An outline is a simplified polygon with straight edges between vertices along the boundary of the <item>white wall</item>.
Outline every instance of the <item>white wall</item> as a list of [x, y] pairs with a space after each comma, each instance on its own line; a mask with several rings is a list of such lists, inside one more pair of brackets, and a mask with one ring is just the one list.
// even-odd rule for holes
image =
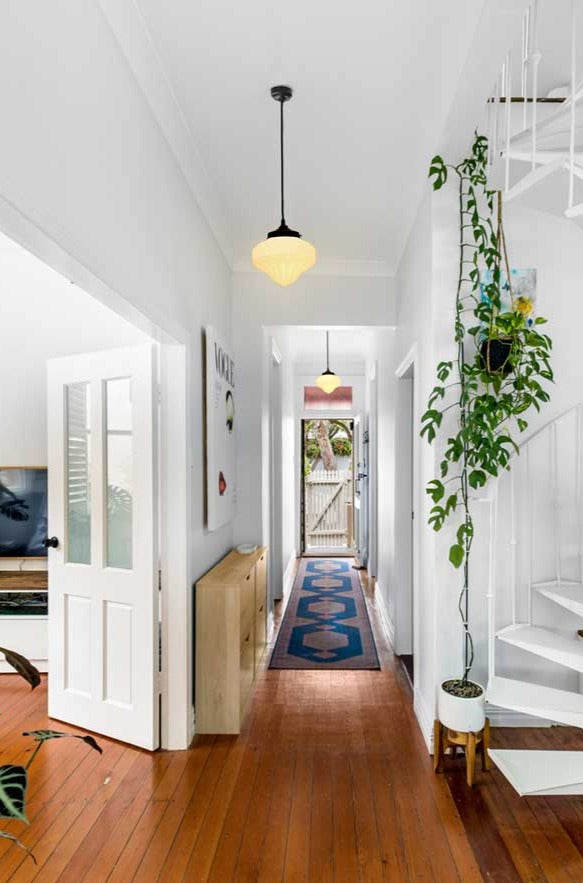
[[[387, 374], [387, 383], [392, 384], [395, 397], [400, 392], [395, 386], [394, 371], [409, 354], [415, 354], [415, 376], [414, 427], [419, 427], [421, 413], [434, 379], [434, 337], [437, 318], [433, 286], [434, 272], [432, 198], [429, 191], [421, 204], [397, 276], [397, 326], [393, 367]], [[414, 578], [417, 590], [414, 643], [415, 665], [415, 709], [425, 736], [429, 741], [433, 719], [435, 698], [436, 636], [436, 613], [435, 542], [434, 535], [426, 526], [429, 507], [424, 490], [426, 482], [434, 476], [435, 452], [419, 439], [414, 428], [415, 457], [414, 470], [416, 481], [414, 492], [415, 529], [418, 540], [417, 557], [418, 566]], [[393, 496], [394, 550], [391, 560], [385, 560], [380, 581], [383, 591], [388, 593], [387, 606], [397, 622], [397, 604], [410, 604], [409, 588], [403, 578], [399, 549], [404, 547], [402, 531], [410, 531], [410, 499], [399, 496], [399, 489], [396, 484], [397, 495]], [[394, 458], [397, 471], [403, 456], [403, 446], [410, 444], [410, 432], [399, 432], [400, 417], [397, 413]]]
[[267, 403], [264, 392], [266, 386], [267, 344], [259, 345], [264, 327], [282, 325], [314, 325], [324, 327], [332, 325], [393, 325], [395, 312], [394, 279], [381, 277], [359, 278], [322, 276], [306, 274], [289, 289], [280, 288], [262, 274], [240, 272], [233, 275], [233, 310], [234, 348], [242, 387], [240, 408], [238, 466], [238, 509], [235, 524], [235, 541], [265, 542], [267, 538], [269, 497], [267, 479], [263, 467], [263, 451], [267, 449]]
[[282, 585], [284, 590], [289, 587], [289, 579], [293, 570], [293, 561], [299, 553], [299, 548], [296, 541], [295, 527], [296, 523], [295, 482], [299, 462], [296, 458], [296, 426], [294, 402], [294, 384], [293, 363], [286, 356], [284, 349], [282, 368], [282, 384], [283, 388], [282, 409], [282, 521], [283, 535], [282, 558], [284, 570], [288, 577], [288, 586]]
[[188, 347], [187, 381], [190, 475], [189, 571], [184, 581], [183, 610], [173, 637], [184, 646], [189, 641], [185, 664], [190, 684], [192, 582], [231, 548], [233, 531], [230, 524], [210, 534], [204, 527], [204, 470], [202, 329], [210, 323], [226, 338], [230, 335], [231, 277], [228, 265], [100, 9], [95, 0], [57, 0], [45, 5], [25, 0], [5, 7], [0, 34], [0, 101], [3, 111], [3, 136], [0, 140], [0, 229], [26, 245], [69, 278], [78, 280], [128, 314], [129, 306]]
[[68, 255], [167, 332], [189, 342], [191, 353], [189, 368], [192, 438], [192, 578], [203, 572], [232, 544], [230, 526], [208, 535], [203, 526], [202, 369], [202, 326], [212, 322], [224, 336], [230, 333], [230, 273], [221, 252], [96, 3], [86, 0], [73, 4], [58, 0], [49, 7], [30, 2], [9, 5], [0, 36], [0, 92], [5, 130], [0, 147], [0, 227], [16, 222], [10, 206], [40, 229]]
[[394, 375], [395, 367], [397, 333], [396, 329], [377, 330], [374, 350], [369, 357], [369, 378], [374, 370], [376, 378], [377, 408], [376, 455], [377, 473], [376, 477], [377, 485], [376, 501], [377, 521], [376, 583], [377, 589], [381, 594], [384, 607], [389, 616], [389, 628], [394, 639], [395, 605], [395, 577], [394, 573], [395, 537], [394, 497], [395, 485], [398, 475], [395, 465], [396, 384]]
[[48, 359], [67, 355], [141, 343], [150, 339], [130, 324], [20, 247], [0, 236], [0, 280], [1, 316], [0, 376], [4, 379], [0, 386], [0, 412], [2, 419], [0, 438], [0, 464], [30, 466], [47, 464], [46, 385], [46, 363]]

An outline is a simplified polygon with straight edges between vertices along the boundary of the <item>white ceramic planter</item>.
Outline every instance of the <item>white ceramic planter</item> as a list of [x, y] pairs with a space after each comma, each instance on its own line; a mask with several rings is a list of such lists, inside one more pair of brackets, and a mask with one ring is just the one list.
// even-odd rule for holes
[[476, 733], [484, 727], [485, 721], [485, 692], [483, 688], [480, 696], [469, 698], [457, 697], [445, 691], [442, 684], [439, 689], [438, 698], [438, 716], [441, 723], [450, 729], [466, 733], [471, 732]]

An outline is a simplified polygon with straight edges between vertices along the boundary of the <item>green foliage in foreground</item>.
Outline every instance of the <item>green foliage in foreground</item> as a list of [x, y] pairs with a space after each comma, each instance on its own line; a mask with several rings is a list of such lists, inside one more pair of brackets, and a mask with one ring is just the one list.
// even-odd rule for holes
[[[495, 192], [488, 189], [486, 173], [488, 145], [485, 136], [476, 135], [470, 154], [457, 165], [447, 165], [440, 155], [432, 158], [429, 173], [435, 192], [445, 186], [451, 175], [457, 182], [459, 214], [459, 261], [453, 334], [457, 352], [455, 360], [439, 362], [436, 369], [437, 382], [430, 394], [427, 409], [422, 417], [421, 435], [431, 444], [437, 437], [447, 412], [452, 412], [457, 419], [453, 429], [449, 420], [439, 476], [429, 482], [425, 490], [433, 502], [428, 523], [437, 532], [453, 519], [457, 519], [455, 539], [449, 550], [449, 559], [454, 568], [464, 568], [464, 581], [459, 606], [465, 633], [465, 682], [473, 661], [473, 644], [468, 626], [469, 557], [474, 535], [474, 526], [469, 505], [469, 494], [510, 468], [512, 453], [518, 453], [517, 437], [528, 428], [528, 412], [537, 411], [550, 399], [544, 384], [553, 380], [550, 358], [552, 343], [550, 337], [539, 330], [546, 320], [539, 316], [530, 328], [525, 321], [524, 305], [512, 299], [512, 311], [502, 312], [503, 275], [501, 266], [506, 263], [506, 278], [510, 276], [502, 225], [502, 196], [498, 193], [497, 225], [493, 220]], [[490, 341], [503, 342], [508, 353], [504, 366], [495, 372], [480, 351]]]

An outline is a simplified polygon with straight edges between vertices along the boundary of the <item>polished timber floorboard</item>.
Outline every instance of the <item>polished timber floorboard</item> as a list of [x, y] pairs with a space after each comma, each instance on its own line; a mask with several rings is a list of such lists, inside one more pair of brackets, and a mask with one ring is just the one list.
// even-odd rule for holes
[[[17, 848], [0, 839], [0, 880], [72, 883], [106, 881], [148, 883], [155, 881], [290, 881], [364, 883], [414, 881], [553, 881], [583, 881], [583, 800], [578, 798], [519, 798], [498, 772], [478, 775], [478, 783], [472, 791], [466, 788], [462, 759], [446, 762], [446, 775], [435, 775], [414, 718], [408, 678], [383, 642], [373, 597], [366, 591], [383, 671], [262, 671], [244, 732], [238, 737], [199, 737], [190, 751], [148, 753], [102, 738], [102, 757], [81, 744], [57, 742], [45, 746], [31, 770], [29, 797], [30, 828], [12, 823], [0, 826], [19, 834], [36, 855], [37, 866]], [[33, 693], [14, 675], [0, 677], [0, 764], [24, 759], [30, 746], [21, 731], [51, 725], [46, 716], [46, 682]], [[493, 743], [505, 747], [583, 748], [583, 734], [568, 728], [493, 731]]]

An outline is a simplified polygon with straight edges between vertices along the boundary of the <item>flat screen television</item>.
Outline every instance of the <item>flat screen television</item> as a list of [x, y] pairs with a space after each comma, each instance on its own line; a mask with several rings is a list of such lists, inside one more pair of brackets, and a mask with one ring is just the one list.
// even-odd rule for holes
[[44, 558], [48, 555], [42, 541], [47, 537], [47, 469], [39, 467], [0, 467], [0, 558]]

